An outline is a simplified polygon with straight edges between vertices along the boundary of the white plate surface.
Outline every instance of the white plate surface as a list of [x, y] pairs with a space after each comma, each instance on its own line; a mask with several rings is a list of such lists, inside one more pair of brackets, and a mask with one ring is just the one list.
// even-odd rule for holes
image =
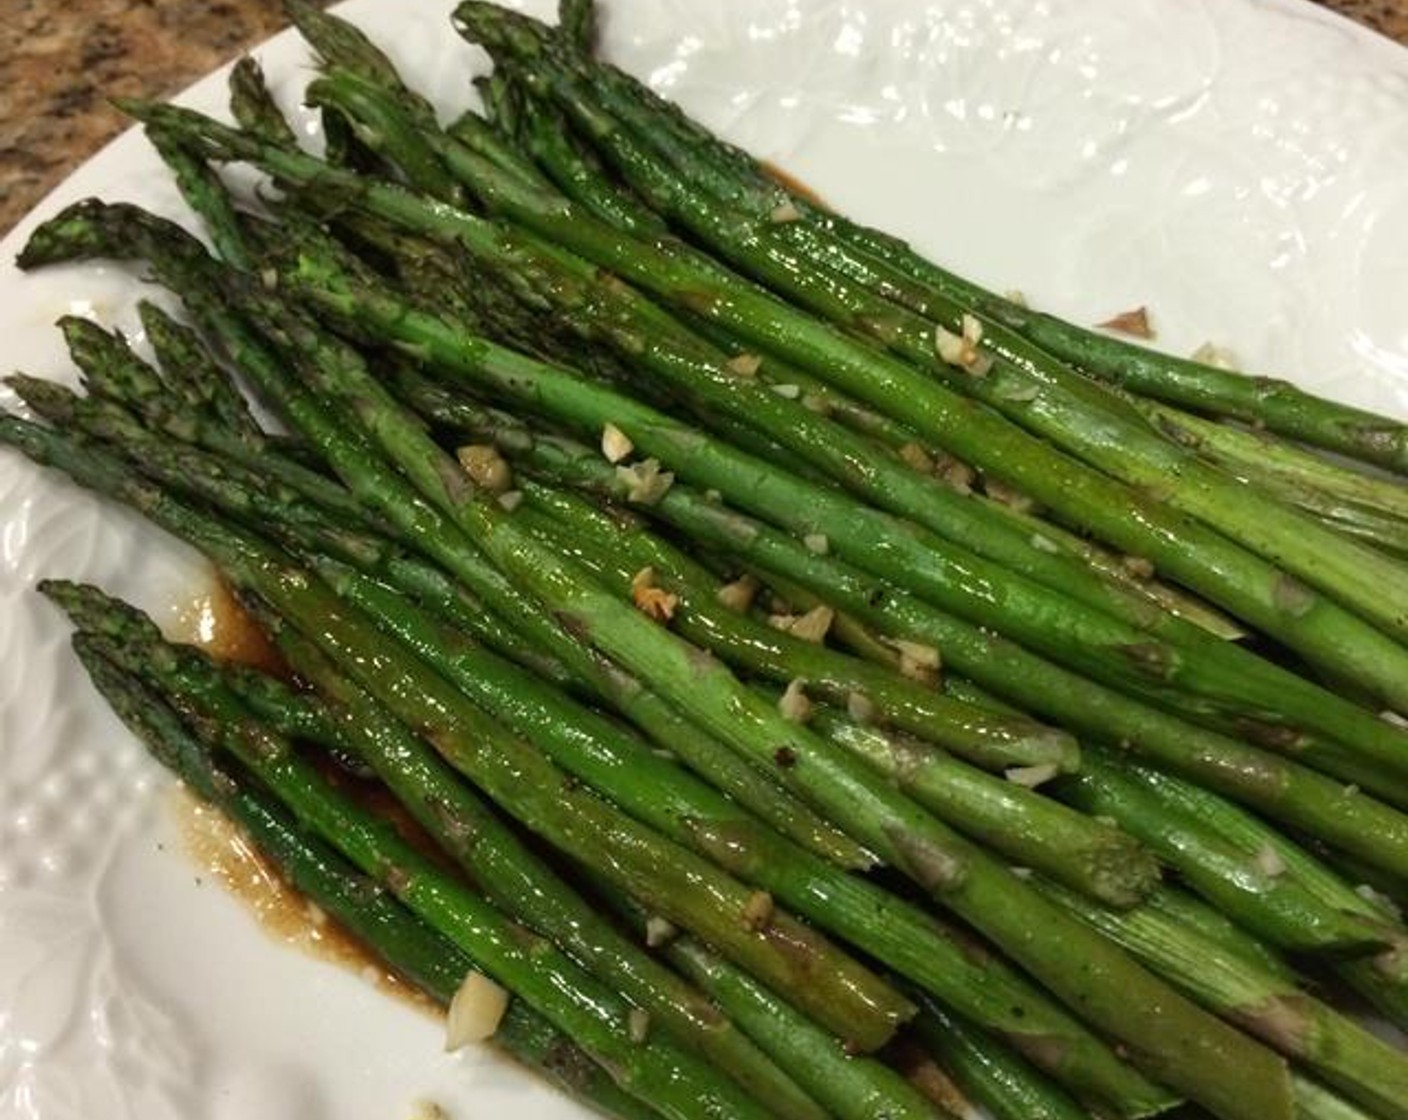
[[[795, 173], [835, 206], [910, 238], [940, 259], [999, 289], [1020, 288], [1035, 304], [1090, 322], [1143, 303], [1152, 310], [1161, 345], [1185, 354], [1209, 339], [1232, 349], [1249, 368], [1282, 374], [1347, 401], [1408, 417], [1408, 53], [1318, 9], [1292, 0], [709, 0], [605, 0], [607, 53], [737, 141]], [[0, 1120], [333, 1120], [400, 1120], [418, 1099], [437, 1100], [455, 1117], [569, 1118], [579, 1112], [502, 1061], [480, 1053], [441, 1055], [439, 1026], [339, 968], [274, 945], [236, 900], [204, 879], [182, 849], [161, 775], [91, 692], [68, 652], [66, 626], [30, 589], [41, 575], [88, 578], [169, 620], [203, 578], [191, 555], [129, 516], [0, 451]], [[84, 266], [21, 276], [10, 264], [31, 228], [63, 204], [91, 194], [136, 201], [177, 217], [186, 213], [143, 140], [127, 134], [82, 168], [0, 245], [0, 329], [5, 366], [49, 376], [69, 368], [52, 320], [71, 312], [136, 331], [133, 307], [143, 288], [122, 268]], [[374, 34], [447, 113], [466, 102], [469, 76], [484, 60], [450, 31], [445, 0], [353, 0], [342, 11]], [[287, 34], [257, 52], [290, 110], [310, 72], [305, 51]], [[213, 112], [223, 106], [223, 72], [196, 85], [183, 100]]]

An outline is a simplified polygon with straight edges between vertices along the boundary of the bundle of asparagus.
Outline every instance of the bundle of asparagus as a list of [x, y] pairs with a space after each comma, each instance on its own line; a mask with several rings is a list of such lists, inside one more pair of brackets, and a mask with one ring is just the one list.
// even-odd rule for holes
[[[825, 209], [595, 55], [592, 4], [564, 0], [559, 27], [470, 0], [455, 25], [494, 57], [479, 109], [444, 127], [378, 48], [348, 23], [298, 3], [290, 11], [322, 63], [306, 97], [324, 113], [326, 155], [303, 152], [249, 60], [233, 71], [230, 126], [172, 106], [129, 103], [204, 224], [213, 251], [176, 224], [124, 204], [78, 203], [34, 232], [20, 264], [111, 258], [141, 261], [183, 304], [189, 324], [148, 303], [140, 311], [156, 362], [84, 319], [61, 323], [87, 394], [20, 374], [9, 380], [35, 417], [0, 417], [0, 441], [139, 512], [207, 555], [287, 661], [287, 677], [213, 661], [92, 586], [41, 584], [76, 625], [76, 654], [119, 715], [194, 792], [226, 812], [291, 881], [449, 1011], [454, 1042], [492, 1036], [590, 1105], [617, 1117], [920, 1118], [984, 1110], [1006, 1118], [1139, 1117], [1200, 1108], [1225, 1119], [1408, 1117], [1408, 1057], [1332, 1004], [1346, 990], [1408, 1027], [1408, 732], [1408, 488], [1404, 427], [1277, 384], [1157, 355], [1039, 314], [951, 275], [895, 240]], [[351, 795], [338, 770], [351, 766], [389, 791], [435, 847], [427, 853]], [[231, 195], [217, 166], [248, 162], [272, 180], [256, 199]], [[273, 433], [254, 420], [244, 385], [288, 425]]]

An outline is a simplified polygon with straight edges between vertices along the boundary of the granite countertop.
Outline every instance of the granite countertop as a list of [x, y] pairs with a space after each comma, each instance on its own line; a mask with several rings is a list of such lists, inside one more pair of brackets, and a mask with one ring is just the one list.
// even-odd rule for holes
[[[13, 0], [0, 27], [0, 235], [9, 230], [46, 192], [126, 125], [124, 119], [105, 102], [110, 96], [157, 96], [171, 94], [285, 26], [280, 0], [218, 0], [210, 5], [179, 0], [70, 0], [61, 6], [52, 0]], [[1408, 0], [1320, 0], [1327, 5], [1408, 45]]]

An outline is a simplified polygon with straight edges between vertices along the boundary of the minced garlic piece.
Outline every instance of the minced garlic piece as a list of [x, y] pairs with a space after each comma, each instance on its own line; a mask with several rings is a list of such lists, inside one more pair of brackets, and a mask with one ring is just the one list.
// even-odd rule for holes
[[783, 717], [796, 723], [805, 723], [810, 719], [812, 712], [812, 705], [804, 690], [805, 682], [800, 679], [794, 679], [788, 685], [778, 703], [778, 710]]
[[635, 606], [649, 617], [659, 622], [667, 622], [671, 620], [679, 603], [679, 597], [675, 594], [655, 586], [656, 573], [652, 567], [647, 566], [634, 575], [631, 585], [632, 599]]
[[603, 428], [601, 440], [601, 449], [604, 456], [611, 463], [618, 463], [629, 455], [635, 449], [632, 441], [615, 425], [611, 423], [606, 423]]

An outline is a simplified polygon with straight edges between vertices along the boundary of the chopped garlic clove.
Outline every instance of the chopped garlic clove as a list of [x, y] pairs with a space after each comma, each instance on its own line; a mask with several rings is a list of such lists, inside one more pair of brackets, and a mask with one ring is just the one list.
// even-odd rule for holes
[[751, 378], [755, 376], [762, 364], [762, 358], [758, 355], [744, 352], [731, 358], [725, 363], [725, 368], [730, 372], [740, 377]]
[[834, 611], [828, 606], [818, 605], [792, 621], [787, 627], [787, 632], [799, 639], [818, 644], [824, 642], [834, 619]]
[[667, 622], [671, 620], [679, 603], [678, 595], [655, 586], [656, 573], [652, 567], [647, 566], [636, 573], [631, 582], [632, 599], [635, 606], [649, 617], [658, 622]]
[[758, 579], [751, 574], [747, 573], [736, 580], [721, 587], [716, 596], [719, 603], [732, 610], [743, 612], [749, 610], [760, 587]]
[[647, 947], [657, 948], [667, 944], [678, 935], [678, 928], [667, 919], [659, 916], [650, 916], [645, 923], [645, 939]]
[[1259, 872], [1269, 878], [1276, 878], [1282, 875], [1287, 871], [1287, 867], [1279, 852], [1269, 844], [1263, 844], [1254, 857], [1253, 862]]
[[764, 891], [753, 891], [745, 904], [742, 916], [745, 924], [751, 930], [760, 930], [766, 928], [772, 918], [774, 911], [774, 902], [772, 896]]
[[494, 1035], [508, 1006], [509, 993], [488, 977], [478, 971], [470, 971], [452, 998], [446, 1019], [445, 1051], [452, 1052], [472, 1043], [483, 1042]]
[[464, 445], [456, 450], [456, 456], [466, 474], [474, 485], [493, 494], [502, 494], [511, 488], [513, 481], [512, 469], [495, 446], [486, 444]]
[[778, 703], [778, 711], [785, 719], [798, 723], [805, 723], [810, 719], [812, 712], [812, 704], [805, 692], [805, 682], [800, 679], [794, 679], [788, 685]]
[[667, 493], [673, 484], [675, 475], [671, 472], [662, 471], [659, 461], [653, 457], [627, 466], [621, 465], [616, 467], [617, 477], [627, 488], [627, 501], [638, 504], [654, 505]]
[[1059, 767], [1054, 763], [1045, 763], [1035, 765], [1009, 768], [1004, 771], [1004, 777], [1015, 784], [1034, 789], [1056, 777], [1059, 773]]
[[601, 440], [601, 449], [604, 457], [613, 464], [618, 463], [629, 455], [635, 449], [632, 441], [615, 425], [611, 423], [606, 423], [603, 428]]

